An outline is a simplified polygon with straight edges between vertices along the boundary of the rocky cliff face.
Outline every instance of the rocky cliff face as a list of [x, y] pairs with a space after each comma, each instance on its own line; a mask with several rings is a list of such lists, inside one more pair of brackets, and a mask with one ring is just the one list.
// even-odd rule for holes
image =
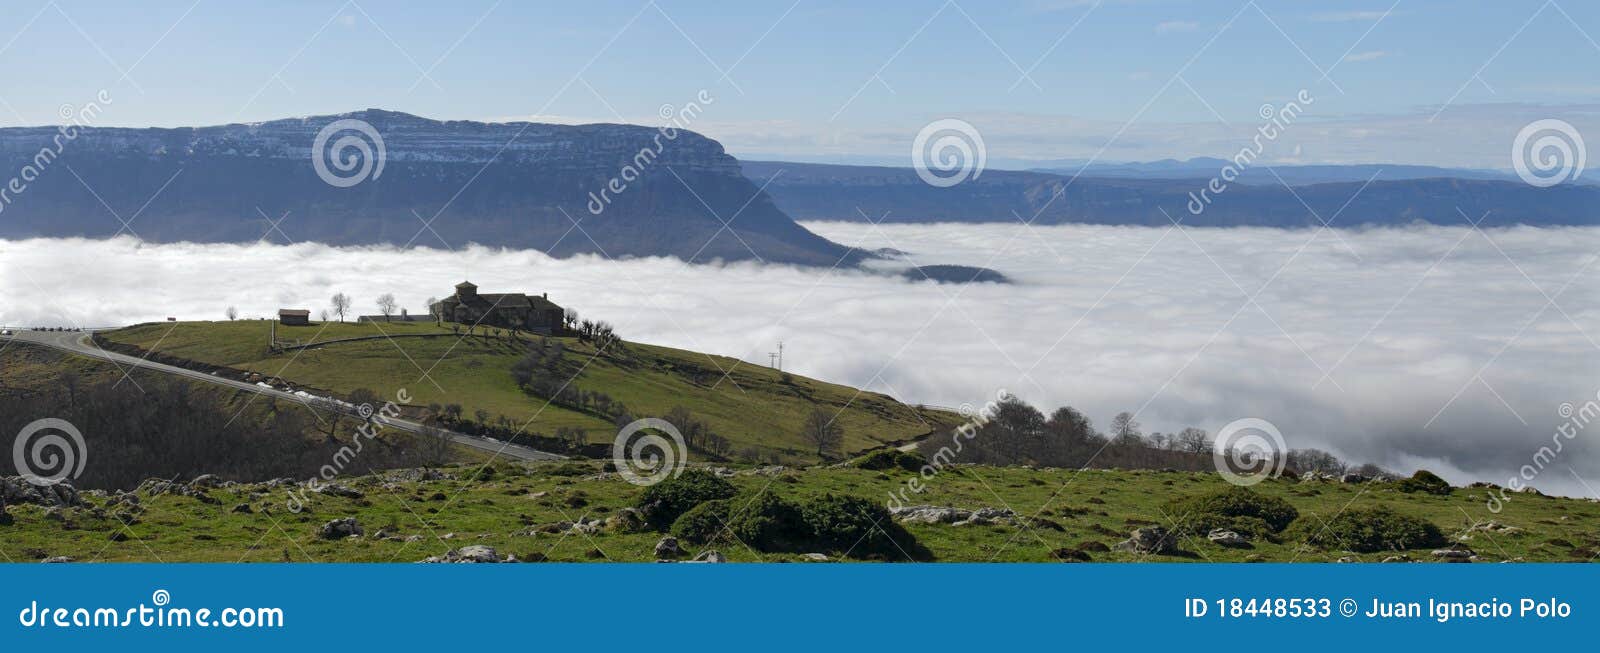
[[[0, 128], [0, 190], [13, 175], [20, 184], [0, 196], [0, 237], [106, 237], [127, 230], [146, 240], [210, 242], [315, 241], [338, 245], [379, 244], [462, 247], [469, 243], [545, 250], [559, 256], [590, 252], [615, 257], [664, 255], [696, 261], [753, 259], [815, 265], [855, 262], [857, 255], [798, 226], [741, 174], [739, 163], [716, 142], [690, 131], [607, 124], [573, 126], [521, 123], [441, 122], [395, 112], [369, 110], [347, 114], [197, 128], [159, 129], [85, 128], [66, 139], [57, 128]], [[319, 145], [318, 134], [330, 124], [344, 119], [365, 121], [383, 140], [382, 166], [364, 158], [359, 142], [374, 152], [373, 140], [354, 130], [340, 130]], [[360, 179], [347, 187], [325, 181], [312, 161], [322, 153], [325, 173], [336, 180]], [[267, 222], [285, 214], [280, 233]]]

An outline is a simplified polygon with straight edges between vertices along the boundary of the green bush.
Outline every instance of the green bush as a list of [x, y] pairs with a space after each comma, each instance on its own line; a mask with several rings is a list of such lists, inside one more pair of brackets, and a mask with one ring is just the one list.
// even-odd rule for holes
[[1446, 538], [1437, 526], [1426, 520], [1397, 513], [1385, 506], [1345, 510], [1324, 524], [1306, 521], [1296, 525], [1295, 534], [1306, 542], [1324, 548], [1335, 548], [1363, 553], [1382, 551], [1397, 551], [1440, 546], [1446, 543]]
[[1410, 493], [1425, 493], [1439, 495], [1449, 495], [1453, 489], [1448, 482], [1428, 470], [1418, 470], [1411, 477], [1398, 481], [1396, 487], [1400, 491]]
[[891, 519], [886, 508], [877, 502], [858, 497], [827, 494], [807, 502], [801, 506], [800, 513], [808, 533], [811, 546], [853, 557], [899, 560], [908, 556], [914, 559], [927, 559], [929, 555], [913, 536]]
[[698, 505], [707, 501], [732, 498], [738, 490], [730, 483], [705, 470], [690, 469], [677, 476], [668, 478], [646, 489], [636, 503], [646, 522], [654, 529], [666, 530], [682, 515]]
[[725, 538], [730, 509], [730, 500], [718, 499], [701, 503], [686, 511], [673, 522], [671, 529], [672, 535], [680, 540], [691, 544], [702, 545]]
[[739, 500], [728, 525], [733, 535], [746, 545], [761, 551], [798, 551], [807, 545], [810, 536], [799, 507], [771, 492], [763, 492], [749, 501]]
[[1183, 527], [1195, 533], [1203, 534], [1217, 528], [1232, 530], [1253, 537], [1262, 537], [1285, 530], [1298, 516], [1298, 511], [1285, 500], [1260, 494], [1248, 488], [1238, 486], [1207, 494], [1175, 500], [1168, 503], [1165, 509], [1168, 514], [1183, 520]]
[[926, 459], [917, 454], [896, 449], [886, 449], [873, 452], [856, 460], [854, 466], [861, 469], [880, 471], [895, 469], [913, 472], [917, 472], [927, 465]]

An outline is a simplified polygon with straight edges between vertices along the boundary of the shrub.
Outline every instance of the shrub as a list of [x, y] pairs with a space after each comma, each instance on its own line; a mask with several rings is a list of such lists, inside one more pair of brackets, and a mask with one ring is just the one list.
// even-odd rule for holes
[[913, 559], [926, 559], [929, 555], [913, 536], [891, 519], [886, 508], [881, 504], [864, 498], [827, 494], [807, 502], [801, 506], [800, 512], [812, 546], [854, 557], [877, 557], [894, 560], [909, 556]]
[[751, 500], [738, 504], [728, 524], [732, 534], [745, 544], [761, 551], [795, 551], [804, 547], [808, 542], [810, 536], [799, 507], [771, 492], [763, 492]]
[[692, 508], [707, 501], [732, 498], [738, 491], [731, 483], [705, 470], [690, 469], [677, 476], [668, 478], [646, 489], [636, 503], [646, 522], [658, 530], [666, 530], [677, 519]]
[[898, 469], [914, 472], [918, 471], [927, 464], [926, 460], [920, 455], [895, 449], [886, 449], [873, 452], [854, 461], [853, 465], [861, 469], [879, 471]]
[[707, 544], [725, 537], [725, 530], [729, 518], [730, 502], [724, 498], [701, 503], [686, 511], [673, 522], [671, 529], [672, 535], [682, 541], [698, 545]]
[[1263, 495], [1245, 487], [1231, 487], [1213, 493], [1175, 500], [1168, 503], [1166, 510], [1169, 514], [1183, 518], [1184, 527], [1192, 532], [1204, 533], [1217, 528], [1231, 530], [1255, 537], [1262, 537], [1285, 530], [1298, 516], [1298, 511], [1284, 499]]
[[1336, 547], [1362, 553], [1405, 550], [1445, 545], [1446, 538], [1437, 526], [1426, 520], [1397, 513], [1385, 506], [1346, 510], [1324, 524], [1303, 522], [1296, 526], [1296, 533], [1304, 537], [1305, 542], [1324, 548]]
[[1397, 482], [1396, 488], [1403, 492], [1412, 493], [1425, 493], [1439, 495], [1449, 495], [1453, 489], [1448, 482], [1428, 470], [1419, 470], [1410, 477]]

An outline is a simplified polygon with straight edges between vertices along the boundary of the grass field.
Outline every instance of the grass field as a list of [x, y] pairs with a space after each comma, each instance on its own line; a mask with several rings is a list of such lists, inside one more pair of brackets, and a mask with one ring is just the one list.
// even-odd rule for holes
[[[442, 327], [427, 323], [326, 324], [277, 328], [277, 339], [310, 344], [345, 338], [380, 336], [370, 339], [275, 353], [268, 351], [268, 321], [157, 323], [103, 333], [107, 339], [169, 356], [276, 376], [296, 385], [341, 394], [363, 387], [388, 397], [405, 387], [418, 405], [459, 403], [468, 417], [483, 409], [494, 422], [502, 415], [531, 432], [548, 435], [563, 427], [585, 428], [592, 442], [609, 442], [617, 427], [605, 417], [552, 405], [517, 388], [508, 370], [527, 348], [527, 343], [506, 337], [454, 336], [450, 324]], [[794, 460], [815, 460], [814, 452], [799, 434], [804, 418], [814, 407], [838, 414], [835, 422], [844, 428], [844, 450], [855, 451], [906, 440], [951, 425], [952, 414], [906, 406], [885, 395], [779, 372], [736, 359], [638, 343], [602, 352], [574, 338], [561, 338], [570, 359], [582, 365], [574, 384], [581, 389], [603, 392], [626, 404], [636, 417], [660, 416], [681, 405], [733, 443], [735, 452], [751, 447]]]
[[[642, 489], [600, 471], [599, 462], [499, 465], [491, 480], [408, 481], [367, 477], [342, 481], [366, 493], [364, 498], [314, 497], [303, 513], [286, 510], [286, 490], [244, 486], [211, 490], [215, 505], [180, 496], [144, 497], [145, 511], [127, 528], [87, 507], [50, 513], [37, 506], [11, 506], [14, 523], [0, 528], [0, 551], [13, 562], [63, 554], [81, 561], [414, 561], [468, 544], [485, 544], [524, 560], [581, 561], [649, 561], [660, 532], [542, 532], [539, 527], [604, 517], [634, 503]], [[915, 502], [968, 508], [1007, 508], [1046, 519], [1032, 527], [907, 524], [907, 530], [940, 561], [1053, 561], [1055, 549], [1113, 545], [1141, 524], [1174, 524], [1181, 516], [1163, 513], [1165, 500], [1226, 488], [1215, 473], [1032, 469], [1016, 467], [953, 467], [933, 478]], [[1499, 514], [1488, 514], [1480, 490], [1456, 488], [1449, 497], [1399, 493], [1386, 484], [1303, 483], [1273, 479], [1254, 487], [1259, 493], [1288, 500], [1312, 526], [1348, 509], [1380, 505], [1433, 522], [1446, 534], [1472, 548], [1485, 561], [1589, 561], [1600, 544], [1600, 504], [1581, 500], [1519, 495]], [[791, 499], [841, 492], [881, 501], [912, 474], [839, 468], [776, 471], [737, 467], [730, 480], [745, 492], [773, 491]], [[1342, 558], [1376, 562], [1396, 552], [1358, 554], [1305, 546], [1289, 537], [1280, 542], [1257, 541], [1250, 549], [1224, 548], [1200, 538], [1180, 541], [1180, 554], [1150, 556], [1112, 551], [1091, 553], [1092, 561], [1332, 561]], [[365, 529], [364, 537], [326, 541], [316, 535], [321, 523], [354, 516]], [[769, 554], [731, 543], [715, 547], [733, 561], [802, 561], [799, 553]], [[1521, 531], [1496, 533], [1467, 530], [1473, 523], [1492, 519]], [[477, 467], [462, 466], [444, 470], [466, 480]], [[1426, 549], [1408, 552], [1414, 560], [1434, 560]], [[249, 514], [233, 511], [239, 503], [252, 506]], [[840, 551], [818, 551], [838, 560]]]

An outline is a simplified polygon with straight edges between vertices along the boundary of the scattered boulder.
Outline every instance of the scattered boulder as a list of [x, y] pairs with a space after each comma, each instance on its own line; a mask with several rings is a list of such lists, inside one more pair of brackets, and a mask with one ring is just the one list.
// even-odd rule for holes
[[32, 504], [57, 507], [73, 507], [87, 504], [77, 490], [69, 483], [61, 482], [50, 485], [35, 485], [29, 482], [27, 478], [20, 476], [0, 477], [0, 505], [21, 504]]
[[70, 556], [53, 556], [42, 559], [40, 563], [69, 563], [74, 562], [74, 558]]
[[253, 510], [249, 503], [241, 503], [232, 508], [231, 513], [253, 514]]
[[1476, 556], [1471, 550], [1463, 547], [1449, 547], [1451, 548], [1436, 549], [1431, 552], [1432, 556], [1448, 562], [1466, 562]]
[[320, 487], [315, 491], [320, 494], [345, 498], [356, 499], [364, 498], [364, 493], [341, 484], [335, 483], [331, 483]]
[[420, 562], [426, 563], [497, 563], [501, 561], [496, 549], [486, 545], [469, 545], [450, 550], [439, 556], [432, 556]]
[[1355, 484], [1364, 483], [1369, 480], [1366, 476], [1354, 473], [1347, 473], [1340, 477], [1340, 483]]
[[1247, 548], [1251, 546], [1249, 540], [1238, 533], [1233, 531], [1222, 529], [1214, 529], [1208, 534], [1207, 539], [1211, 542], [1220, 546], [1232, 548]]
[[1166, 529], [1159, 526], [1149, 526], [1135, 529], [1129, 539], [1118, 543], [1114, 548], [1121, 551], [1144, 554], [1169, 554], [1177, 551], [1176, 540], [1175, 536]]
[[673, 559], [681, 556], [682, 552], [676, 538], [668, 536], [660, 539], [654, 549], [654, 554], [657, 560], [662, 560]]
[[216, 488], [222, 486], [223, 482], [221, 478], [214, 474], [203, 474], [196, 477], [189, 482], [190, 487], [196, 489], [205, 489]]
[[826, 562], [831, 559], [826, 554], [820, 553], [805, 553], [802, 557], [806, 560], [814, 562]]
[[342, 539], [348, 537], [362, 535], [365, 531], [354, 517], [348, 517], [328, 521], [320, 527], [318, 534], [321, 539], [332, 540]]
[[726, 557], [718, 551], [714, 550], [708, 550], [698, 555], [689, 562], [696, 563], [727, 563]]
[[974, 510], [967, 510], [946, 506], [914, 505], [890, 508], [890, 514], [898, 521], [904, 523], [947, 524], [955, 526], [980, 526], [1001, 523], [1015, 524], [1018, 516], [1009, 509], [981, 508]]

